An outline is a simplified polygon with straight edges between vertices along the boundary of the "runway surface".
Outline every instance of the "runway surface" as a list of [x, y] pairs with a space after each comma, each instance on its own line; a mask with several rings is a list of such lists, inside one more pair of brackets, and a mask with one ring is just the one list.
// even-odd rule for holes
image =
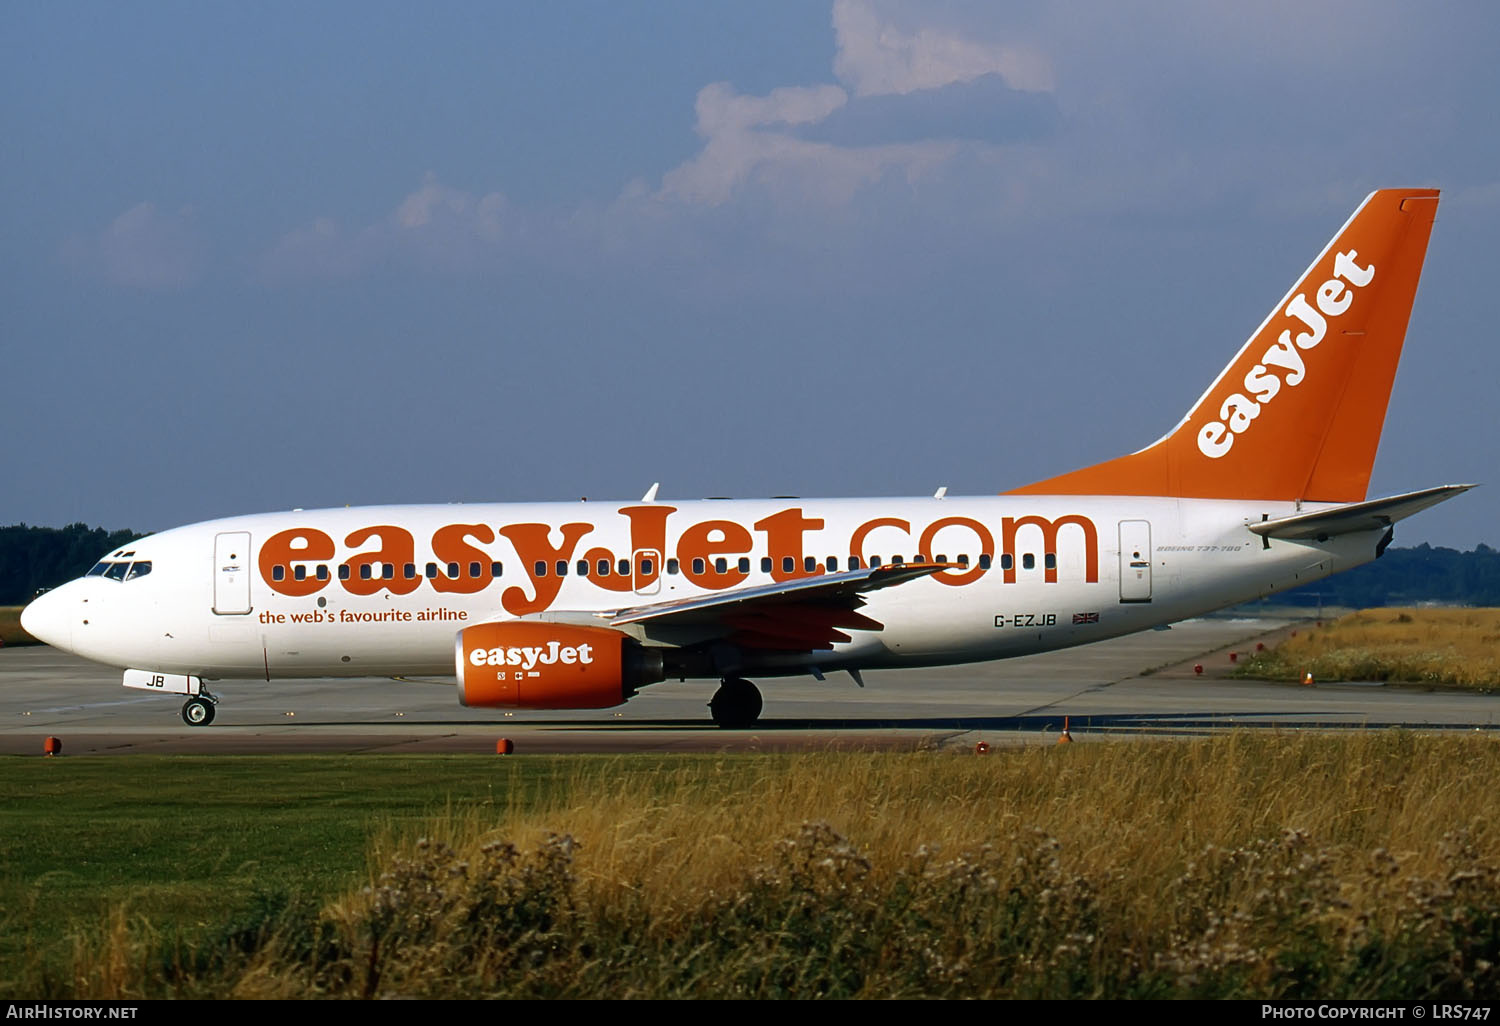
[[766, 700], [763, 720], [752, 729], [727, 731], [712, 726], [706, 706], [716, 682], [656, 683], [618, 709], [561, 713], [462, 709], [451, 685], [379, 679], [217, 683], [211, 688], [221, 699], [213, 726], [189, 729], [178, 717], [182, 699], [123, 689], [120, 672], [41, 646], [0, 648], [0, 754], [40, 754], [45, 736], [61, 737], [65, 754], [355, 752], [494, 752], [497, 738], [512, 738], [517, 753], [763, 750], [814, 750], [834, 747], [906, 749], [1055, 742], [1067, 716], [1074, 740], [1190, 734], [1234, 728], [1316, 729], [1409, 728], [1481, 731], [1500, 730], [1500, 696], [1358, 684], [1304, 686], [1226, 679], [1230, 651], [1250, 652], [1257, 641], [1311, 626], [1271, 620], [1206, 619], [1071, 650], [1004, 661], [935, 669], [867, 672], [863, 690], [846, 674], [758, 681]]

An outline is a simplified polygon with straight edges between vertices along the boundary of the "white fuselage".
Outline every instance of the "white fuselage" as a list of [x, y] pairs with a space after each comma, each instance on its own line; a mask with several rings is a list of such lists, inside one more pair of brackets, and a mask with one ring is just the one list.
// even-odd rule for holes
[[42, 596], [26, 613], [44, 640], [110, 666], [219, 679], [453, 674], [455, 632], [476, 622], [624, 609], [882, 563], [943, 561], [946, 571], [866, 595], [862, 612], [884, 630], [856, 630], [830, 650], [768, 655], [750, 668], [764, 674], [969, 662], [1051, 650], [1130, 633], [1306, 583], [1373, 559], [1381, 531], [1345, 534], [1323, 542], [1263, 541], [1246, 524], [1292, 514], [1294, 503], [1145, 497], [1000, 496], [971, 498], [857, 499], [388, 506], [259, 514], [202, 523], [146, 537], [109, 560], [150, 563], [149, 573], [81, 577]]

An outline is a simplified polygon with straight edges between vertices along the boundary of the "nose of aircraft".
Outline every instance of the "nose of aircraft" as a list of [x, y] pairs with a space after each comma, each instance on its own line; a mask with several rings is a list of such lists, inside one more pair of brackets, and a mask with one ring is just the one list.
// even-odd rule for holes
[[48, 592], [36, 598], [24, 608], [21, 614], [21, 626], [28, 634], [48, 645], [65, 650], [71, 649], [72, 633], [72, 617], [67, 598], [60, 594], [60, 589]]

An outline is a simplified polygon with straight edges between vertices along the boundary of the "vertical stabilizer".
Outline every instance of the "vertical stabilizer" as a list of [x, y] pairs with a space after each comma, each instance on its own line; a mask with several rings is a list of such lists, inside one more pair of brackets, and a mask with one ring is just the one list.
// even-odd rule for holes
[[1173, 431], [1145, 450], [1017, 489], [1010, 494], [1101, 494], [1351, 502], [1364, 499], [1438, 201], [1437, 189], [1397, 189], [1372, 192]]

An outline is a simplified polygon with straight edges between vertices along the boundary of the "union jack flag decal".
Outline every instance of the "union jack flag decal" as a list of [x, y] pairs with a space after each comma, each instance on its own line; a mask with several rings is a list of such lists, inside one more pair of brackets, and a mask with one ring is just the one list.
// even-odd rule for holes
[[1086, 624], [1099, 624], [1100, 616], [1099, 612], [1088, 612], [1086, 613], [1077, 613], [1073, 614], [1072, 621], [1073, 625]]

